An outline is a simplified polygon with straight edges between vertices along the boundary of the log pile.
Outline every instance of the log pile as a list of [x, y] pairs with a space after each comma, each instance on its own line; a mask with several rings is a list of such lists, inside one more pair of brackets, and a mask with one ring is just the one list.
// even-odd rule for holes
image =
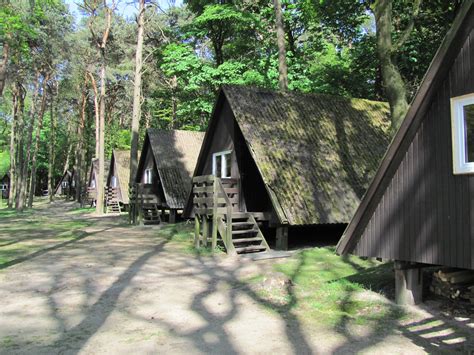
[[442, 269], [433, 273], [432, 281], [430, 287], [430, 291], [437, 295], [454, 300], [455, 299], [461, 299], [474, 305], [474, 271], [469, 270], [449, 269]]

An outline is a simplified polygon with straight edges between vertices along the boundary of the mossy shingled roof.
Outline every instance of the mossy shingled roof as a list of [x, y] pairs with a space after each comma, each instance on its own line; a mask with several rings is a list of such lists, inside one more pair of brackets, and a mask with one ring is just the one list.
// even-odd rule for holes
[[147, 134], [153, 154], [160, 180], [162, 184], [167, 205], [173, 209], [183, 209], [190, 192], [191, 186], [191, 181], [202, 144], [204, 133], [200, 132], [180, 130], [168, 130], [148, 129]]
[[[112, 158], [111, 160], [112, 164], [115, 164], [115, 171], [118, 181], [119, 186], [121, 193], [122, 199], [122, 203], [127, 204], [129, 203], [128, 188], [129, 184], [130, 174], [130, 150], [114, 150], [112, 154]], [[110, 183], [111, 176], [106, 180]], [[138, 158], [140, 158], [140, 151], [138, 151]]]
[[293, 92], [275, 92], [259, 88], [239, 86], [223, 86], [223, 93], [228, 101], [246, 142], [259, 170], [281, 222], [293, 225], [308, 225], [332, 223], [346, 223], [350, 221], [383, 156], [390, 141], [390, 129], [389, 108], [386, 103], [357, 99], [344, 98], [320, 94], [304, 94]]

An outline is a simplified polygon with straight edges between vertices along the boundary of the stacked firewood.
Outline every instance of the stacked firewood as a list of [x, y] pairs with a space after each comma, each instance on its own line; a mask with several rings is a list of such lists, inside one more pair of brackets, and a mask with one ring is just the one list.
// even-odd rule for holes
[[452, 299], [462, 299], [471, 303], [474, 304], [474, 271], [469, 270], [449, 269], [442, 269], [433, 273], [432, 281], [430, 287], [430, 291], [437, 295]]

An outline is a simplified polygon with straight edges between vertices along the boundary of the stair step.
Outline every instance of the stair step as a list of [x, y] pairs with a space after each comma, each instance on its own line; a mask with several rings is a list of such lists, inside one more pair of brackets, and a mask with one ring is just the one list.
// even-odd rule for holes
[[266, 247], [261, 245], [256, 245], [254, 246], [249, 246], [237, 248], [235, 248], [235, 250], [237, 253], [248, 252], [265, 251], [266, 251]]
[[232, 231], [232, 235], [248, 234], [252, 233], [256, 233], [259, 231], [255, 229], [248, 229], [246, 230], [236, 230]]
[[252, 226], [255, 224], [252, 222], [247, 221], [245, 222], [232, 222], [232, 226], [238, 227], [243, 226]]
[[233, 212], [232, 215], [232, 219], [238, 219], [249, 218], [249, 214], [246, 212]]
[[253, 237], [251, 238], [244, 238], [232, 239], [232, 241], [234, 244], [237, 243], [252, 242], [257, 241], [262, 241], [262, 238], [260, 237]]

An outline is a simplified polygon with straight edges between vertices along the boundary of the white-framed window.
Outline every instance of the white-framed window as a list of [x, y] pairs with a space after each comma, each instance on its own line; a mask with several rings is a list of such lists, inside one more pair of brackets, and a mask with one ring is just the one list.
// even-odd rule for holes
[[96, 186], [95, 176], [91, 181], [90, 187], [93, 188], [97, 187]]
[[117, 178], [116, 176], [112, 176], [111, 181], [111, 186], [112, 188], [116, 188], [117, 186]]
[[144, 175], [144, 183], [147, 184], [151, 184], [152, 182], [152, 170], [153, 169], [149, 168], [145, 170]]
[[1, 185], [0, 186], [0, 190], [4, 191], [8, 189], [8, 188], [7, 184], [3, 184]]
[[224, 151], [218, 152], [213, 154], [212, 168], [212, 172], [214, 176], [222, 178], [231, 178], [231, 151]]
[[454, 174], [463, 174], [474, 173], [474, 93], [467, 95], [456, 97], [451, 99], [451, 111], [452, 133], [453, 155], [453, 170]]
[[69, 186], [68, 181], [64, 181], [63, 179], [62, 183], [62, 187], [64, 188], [67, 188]]

